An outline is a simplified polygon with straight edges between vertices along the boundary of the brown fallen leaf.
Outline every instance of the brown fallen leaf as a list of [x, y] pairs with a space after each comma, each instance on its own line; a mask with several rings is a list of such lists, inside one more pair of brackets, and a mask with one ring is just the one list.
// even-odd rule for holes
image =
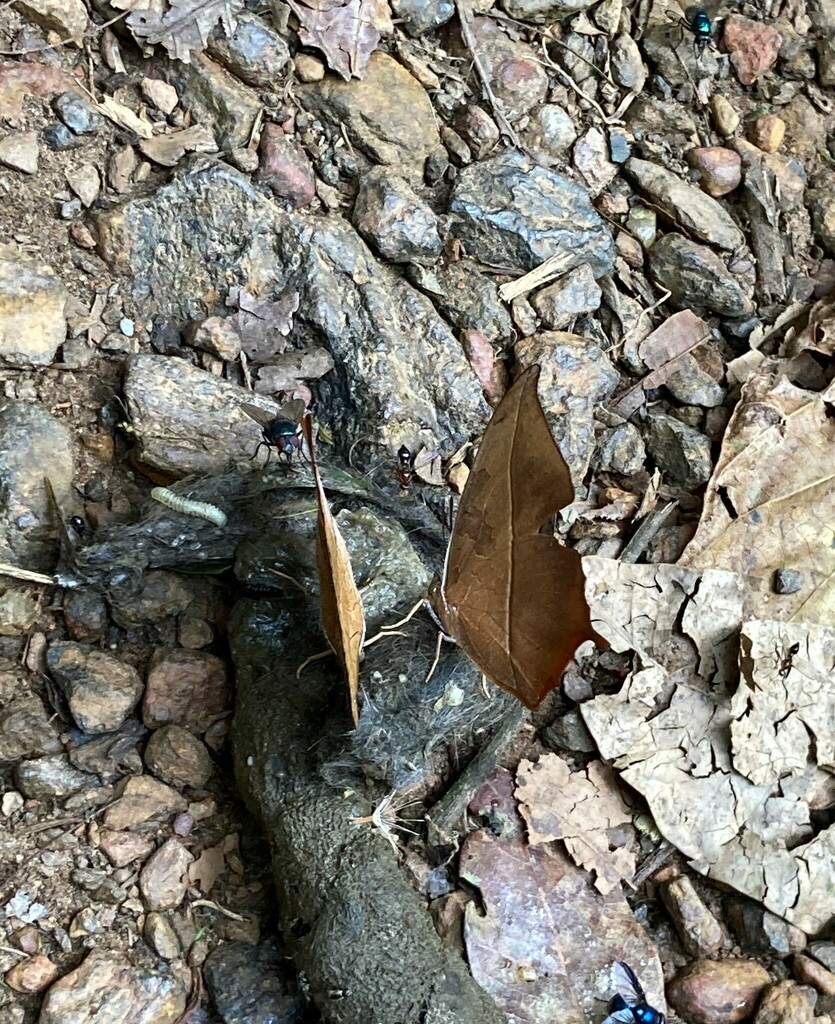
[[536, 364], [525, 371], [511, 387], [490, 420], [460, 502], [446, 560], [443, 580], [434, 579], [428, 598], [446, 634], [454, 639], [489, 679], [516, 695], [527, 707], [536, 707], [559, 683], [567, 663], [583, 640], [602, 642], [591, 626], [579, 553], [558, 543], [553, 535], [538, 533], [541, 526], [575, 497], [569, 470], [554, 442], [536, 392], [540, 369]]
[[618, 790], [612, 770], [599, 761], [591, 762], [586, 769], [572, 772], [568, 764], [555, 754], [545, 754], [536, 763], [523, 759], [518, 766], [516, 794], [521, 813], [527, 823], [529, 843], [535, 845], [562, 839], [570, 856], [578, 866], [595, 873], [595, 888], [604, 895], [634, 876], [636, 855], [611, 841], [608, 831], [631, 821], [631, 815]]
[[394, 32], [388, 0], [287, 0], [289, 6], [300, 22], [299, 37], [302, 43], [319, 49], [324, 53], [330, 67], [348, 81], [353, 77], [361, 78], [371, 55], [378, 46], [381, 35]]
[[[697, 571], [675, 565], [630, 565], [591, 556], [585, 562], [593, 621], [617, 650], [636, 650], [640, 667], [627, 678], [618, 694], [600, 695], [581, 705], [581, 713], [604, 759], [611, 760], [624, 781], [645, 797], [659, 832], [685, 856], [693, 869], [750, 897], [811, 935], [819, 931], [835, 914], [835, 827], [814, 818], [813, 807], [831, 805], [835, 688], [835, 629], [813, 624], [750, 622], [750, 609], [769, 588], [765, 582], [716, 569]], [[807, 734], [801, 744], [799, 724]]]
[[218, 147], [211, 129], [204, 125], [196, 125], [164, 135], [159, 135], [139, 141], [138, 148], [148, 159], [162, 166], [174, 167], [187, 152], [217, 152]]
[[217, 879], [225, 869], [225, 839], [214, 845], [206, 848], [188, 867], [188, 874], [189, 882], [199, 890], [204, 896], [208, 896]]
[[[501, 839], [480, 830], [467, 836], [460, 851], [460, 876], [480, 891], [481, 901], [466, 905], [464, 932], [468, 963], [475, 978], [491, 994], [510, 1020], [523, 1024], [582, 1024], [589, 1020], [601, 1021], [606, 1014], [612, 960], [622, 958], [641, 965], [641, 979], [654, 1006], [665, 1009], [663, 979], [659, 959], [651, 938], [635, 918], [621, 891], [615, 890], [604, 896], [594, 889], [587, 874], [575, 866], [557, 846], [531, 846], [514, 835]], [[513, 797], [504, 805], [495, 789], [490, 803], [492, 814], [505, 821], [516, 811]]]
[[765, 593], [755, 612], [757, 617], [828, 624], [835, 621], [835, 419], [831, 414], [835, 393], [835, 382], [823, 392], [812, 392], [795, 386], [782, 374], [783, 362], [772, 360], [762, 364], [746, 383], [725, 432], [721, 452], [708, 486], [698, 529], [679, 561], [683, 566], [724, 569], [770, 582], [776, 570], [795, 570], [800, 582], [794, 593]]
[[609, 406], [612, 411], [625, 418], [631, 416], [644, 402], [645, 391], [661, 386], [673, 372], [682, 368], [692, 352], [710, 338], [710, 329], [704, 321], [689, 310], [683, 310], [672, 315], [642, 341], [638, 347], [638, 353], [651, 372], [624, 392], [614, 397]]
[[243, 287], [235, 286], [230, 289], [226, 299], [226, 305], [237, 310], [229, 318], [231, 325], [237, 330], [248, 358], [255, 362], [265, 363], [291, 347], [285, 340], [293, 326], [293, 317], [299, 306], [300, 298], [298, 292], [290, 290], [284, 292], [274, 300], [260, 298], [251, 294]]
[[358, 724], [359, 664], [365, 633], [365, 618], [361, 598], [355, 582], [348, 550], [330, 509], [316, 462], [311, 417], [307, 413], [301, 423], [309, 455], [317, 493], [318, 512], [317, 531], [317, 562], [320, 579], [321, 614], [324, 632], [345, 673], [354, 725]]
[[171, 57], [189, 64], [191, 50], [201, 51], [205, 49], [211, 31], [220, 21], [227, 36], [231, 35], [236, 25], [235, 16], [243, 7], [243, 0], [169, 0], [169, 10], [162, 14], [148, 8], [134, 10], [124, 21], [139, 44], [154, 45], [161, 43]]

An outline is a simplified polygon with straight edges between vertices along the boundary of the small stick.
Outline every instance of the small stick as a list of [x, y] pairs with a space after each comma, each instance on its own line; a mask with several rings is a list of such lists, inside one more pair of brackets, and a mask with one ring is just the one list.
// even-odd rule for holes
[[51, 585], [55, 585], [55, 579], [51, 576], [19, 568], [9, 563], [4, 563], [0, 562], [0, 576], [6, 576], [29, 582]]
[[510, 142], [518, 149], [523, 149], [516, 133], [507, 120], [501, 108], [501, 104], [493, 92], [489, 81], [489, 77], [478, 54], [476, 41], [472, 28], [472, 16], [470, 4], [470, 0], [454, 0], [459, 19], [462, 37], [469, 51], [486, 95], [499, 126]]
[[501, 285], [498, 290], [499, 296], [503, 302], [509, 302], [566, 273], [575, 257], [575, 252], [565, 251], [551, 256], [537, 267], [515, 280]]
[[643, 519], [622, 551], [619, 560], [624, 563], [635, 564], [645, 551], [649, 544], [678, 505], [678, 501], [672, 501], [662, 509], [654, 509]]
[[494, 735], [473, 759], [446, 793], [427, 813], [426, 818], [430, 833], [434, 832], [444, 843], [454, 837], [458, 825], [475, 793], [479, 790], [494, 769], [508, 745], [519, 733], [529, 714], [528, 709], [518, 702], [506, 714]]

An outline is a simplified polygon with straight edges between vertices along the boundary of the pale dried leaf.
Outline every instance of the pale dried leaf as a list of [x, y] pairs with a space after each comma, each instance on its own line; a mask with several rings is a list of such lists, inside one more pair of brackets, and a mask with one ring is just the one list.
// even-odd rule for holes
[[498, 359], [489, 338], [478, 330], [464, 330], [461, 335], [462, 346], [466, 356], [482, 387], [486, 399], [491, 407], [497, 407], [509, 386], [505, 362]]
[[835, 355], [835, 297], [828, 295], [816, 303], [810, 312], [807, 326], [796, 335], [790, 338], [780, 349], [780, 355], [790, 357], [805, 351], [811, 350], [828, 357]]
[[611, 770], [600, 761], [590, 763], [585, 770], [572, 772], [568, 764], [556, 754], [545, 754], [535, 763], [523, 759], [518, 766], [516, 795], [521, 813], [527, 823], [528, 838], [532, 846], [561, 839], [575, 863], [596, 875], [595, 886], [604, 895], [634, 875], [635, 855], [616, 843], [608, 831], [631, 821], [631, 815], [619, 792]]
[[141, 141], [138, 148], [151, 161], [165, 167], [174, 167], [188, 152], [217, 152], [218, 147], [211, 129], [204, 125], [196, 125], [164, 135], [160, 135]]
[[[814, 762], [816, 744], [804, 745], [805, 764], [787, 762], [782, 738], [750, 755], [741, 742], [732, 747], [732, 733], [757, 706], [742, 707], [750, 693], [735, 698], [741, 666], [750, 679], [772, 678], [776, 668], [781, 683], [788, 683], [794, 668], [781, 678], [787, 647], [775, 651], [766, 637], [775, 635], [799, 645], [797, 670], [806, 681], [797, 680], [802, 710], [786, 700], [782, 717], [803, 715], [812, 734], [824, 736], [822, 762], [831, 763], [832, 712], [835, 671], [835, 631], [817, 625], [782, 627], [746, 625], [740, 658], [740, 634], [751, 606], [761, 605], [766, 582], [710, 568], [701, 573], [679, 566], [629, 565], [592, 557], [584, 561], [594, 625], [619, 650], [637, 650], [644, 667], [628, 678], [618, 694], [599, 696], [582, 706], [583, 717], [604, 758], [611, 760], [623, 779], [645, 797], [661, 834], [687, 857], [694, 869], [758, 901], [810, 934], [818, 931], [835, 913], [835, 826], [816, 830], [809, 812], [821, 787], [821, 762]], [[767, 761], [782, 759], [789, 773], [755, 785], [742, 770], [765, 780]], [[775, 711], [768, 695], [757, 711], [766, 719]]]
[[776, 569], [790, 569], [803, 573], [803, 584], [796, 593], [778, 595], [765, 591], [755, 617], [825, 623], [835, 622], [835, 419], [830, 415], [835, 397], [835, 381], [822, 393], [799, 389], [782, 375], [779, 361], [764, 363], [748, 380], [726, 430], [717, 464], [708, 486], [698, 530], [681, 557], [680, 564], [697, 568], [717, 567], [769, 581]]
[[672, 373], [686, 366], [686, 360], [694, 358], [690, 354], [710, 337], [709, 327], [704, 321], [689, 310], [683, 310], [674, 314], [646, 337], [638, 347], [638, 353], [651, 372], [627, 390], [614, 398], [608, 408], [627, 419], [643, 404], [645, 391], [663, 385]]
[[275, 300], [262, 299], [251, 294], [243, 287], [235, 286], [229, 289], [225, 305], [237, 310], [230, 318], [231, 325], [237, 330], [248, 358], [255, 362], [266, 362], [285, 352], [289, 345], [285, 340], [292, 330], [294, 313], [298, 310], [300, 300], [299, 293], [291, 289], [284, 292]]
[[203, 895], [208, 896], [215, 882], [225, 869], [225, 839], [206, 849], [188, 867], [189, 882], [199, 890]]
[[378, 46], [381, 36], [392, 32], [393, 28], [388, 0], [288, 0], [288, 4], [300, 22], [299, 37], [303, 44], [320, 49], [324, 54], [330, 67], [348, 81], [353, 77], [361, 78], [371, 55]]
[[811, 630], [803, 624], [766, 621], [749, 621], [742, 628], [741, 682], [731, 701], [731, 740], [734, 767], [755, 784], [761, 785], [804, 775], [812, 763], [830, 771], [835, 769], [835, 629]]
[[150, 139], [153, 134], [153, 127], [151, 123], [135, 114], [130, 108], [109, 96], [104, 96], [100, 102], [96, 104], [96, 109], [104, 116], [119, 126], [133, 132], [143, 139]]
[[134, 9], [125, 22], [139, 44], [155, 45], [161, 43], [171, 57], [189, 64], [191, 51], [201, 51], [205, 49], [210, 34], [217, 24], [221, 23], [227, 36], [231, 35], [236, 26], [235, 15], [243, 8], [243, 0], [170, 0], [169, 10], [164, 15], [146, 5], [143, 9]]

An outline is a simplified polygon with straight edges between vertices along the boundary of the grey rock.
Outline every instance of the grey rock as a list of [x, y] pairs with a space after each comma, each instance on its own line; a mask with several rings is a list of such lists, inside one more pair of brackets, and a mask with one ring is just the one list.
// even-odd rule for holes
[[180, 943], [175, 930], [167, 916], [158, 912], [150, 912], [146, 917], [144, 931], [145, 940], [156, 953], [164, 960], [173, 960], [180, 956], [181, 952]]
[[44, 754], [58, 754], [61, 750], [61, 745], [56, 724], [46, 710], [38, 697], [32, 695], [19, 697], [6, 704], [0, 711], [0, 762], [16, 761], [22, 758], [32, 758]]
[[187, 730], [177, 725], [168, 725], [154, 731], [150, 738], [145, 751], [145, 762], [151, 771], [164, 782], [176, 788], [192, 787], [200, 788], [208, 781], [213, 772], [212, 761], [204, 744]]
[[392, 0], [392, 11], [395, 18], [402, 23], [402, 28], [410, 35], [416, 37], [436, 29], [450, 21], [455, 13], [455, 6], [452, 0]]
[[[814, 958], [830, 971], [835, 973], [835, 943], [828, 941], [814, 941], [809, 946], [808, 951]], [[798, 950], [791, 950], [792, 953]]]
[[698, 58], [694, 51], [692, 36], [686, 29], [673, 23], [651, 26], [642, 36], [641, 44], [648, 61], [659, 75], [671, 86], [687, 85], [691, 82], [718, 75], [719, 65], [716, 55], [708, 47]]
[[241, 80], [252, 87], [278, 91], [281, 85], [281, 75], [290, 59], [290, 52], [286, 40], [262, 18], [255, 14], [245, 11], [237, 14], [232, 34], [227, 36], [219, 23], [211, 33], [207, 45], [208, 53]]
[[439, 267], [431, 275], [419, 270], [413, 277], [414, 282], [431, 296], [435, 305], [458, 330], [475, 330], [481, 332], [493, 341], [505, 341], [511, 338], [513, 330], [511, 319], [506, 307], [499, 298], [497, 287], [491, 278], [481, 272], [474, 260], [462, 259]]
[[140, 893], [147, 910], [152, 911], [174, 910], [182, 902], [188, 887], [187, 871], [195, 857], [178, 841], [172, 838], [165, 841], [147, 860], [140, 871], [139, 882]]
[[384, 168], [377, 168], [362, 176], [353, 214], [353, 224], [369, 244], [387, 260], [398, 263], [414, 261], [433, 264], [440, 254], [442, 245], [438, 230], [437, 218], [431, 208], [417, 196], [406, 181]]
[[611, 395], [621, 378], [606, 354], [593, 339], [562, 332], [543, 332], [516, 343], [515, 350], [517, 361], [524, 368], [538, 362], [542, 368], [539, 386], [539, 395], [553, 436], [570, 468], [576, 490], [582, 486], [594, 448], [594, 408]]
[[376, 163], [389, 166], [412, 183], [423, 180], [424, 166], [429, 155], [442, 151], [434, 110], [426, 92], [416, 79], [397, 62], [385, 53], [377, 51], [369, 60], [363, 79], [345, 82], [333, 75], [297, 89], [298, 99], [306, 109], [322, 116], [338, 133], [344, 130], [351, 142]]
[[38, 138], [35, 130], [25, 132], [13, 132], [0, 139], [0, 163], [10, 168], [29, 174], [36, 173], [38, 166]]
[[106, 602], [101, 594], [87, 588], [79, 588], [66, 591], [64, 596], [63, 611], [65, 622], [73, 640], [87, 642], [101, 639], [108, 624], [108, 615]]
[[68, 292], [49, 266], [4, 253], [0, 258], [0, 357], [16, 366], [47, 365], [53, 361], [58, 347], [63, 343], [66, 333], [64, 307]]
[[519, 152], [509, 151], [463, 169], [451, 196], [450, 211], [457, 215], [451, 231], [463, 241], [470, 255], [486, 263], [526, 272], [536, 267], [550, 256], [567, 251], [574, 254], [569, 269], [589, 262], [596, 277], [609, 273], [613, 265], [615, 243], [584, 190], [551, 170], [536, 166]]
[[65, 692], [73, 718], [85, 732], [96, 734], [118, 730], [143, 693], [143, 683], [136, 670], [109, 654], [74, 642], [59, 642], [51, 645], [47, 653], [47, 664], [53, 676]]
[[744, 236], [731, 217], [720, 203], [695, 186], [684, 181], [667, 169], [645, 160], [631, 158], [625, 165], [626, 172], [636, 183], [665, 213], [691, 233], [706, 242], [730, 251], [740, 248], [744, 242]]
[[710, 311], [731, 318], [749, 317], [753, 309], [750, 295], [730, 273], [720, 258], [707, 247], [691, 241], [678, 234], [670, 233], [656, 242], [649, 251], [649, 263], [652, 276], [660, 287], [670, 291], [673, 303], [679, 308], [692, 308]]
[[727, 921], [736, 937], [753, 951], [775, 953], [779, 956], [801, 953], [806, 947], [807, 941], [805, 933], [751, 900], [735, 897], [728, 904], [726, 908]]
[[720, 406], [725, 399], [726, 389], [722, 386], [702, 368], [693, 356], [686, 356], [665, 382], [666, 388], [675, 399], [683, 404], [711, 408]]
[[815, 178], [815, 187], [807, 191], [807, 200], [816, 237], [825, 250], [831, 255], [835, 254], [835, 195], [833, 195], [833, 186], [835, 186], [835, 174], [826, 170]]
[[234, 149], [248, 145], [256, 118], [262, 109], [259, 95], [234, 77], [220, 65], [202, 53], [192, 51], [190, 62], [168, 61], [150, 70], [175, 87], [179, 95], [182, 107], [190, 113], [194, 122], [211, 128], [216, 139], [222, 148]]
[[577, 130], [574, 121], [564, 108], [556, 104], [542, 104], [532, 113], [530, 125], [524, 132], [524, 141], [527, 148], [536, 154], [538, 162], [552, 164], [561, 159], [577, 139]]
[[578, 710], [572, 709], [559, 717], [544, 731], [543, 738], [546, 744], [553, 749], [587, 753], [597, 752], [597, 745]]
[[594, 465], [597, 470], [628, 476], [643, 470], [646, 457], [646, 449], [640, 431], [634, 424], [624, 423], [610, 431], [600, 446], [594, 460]]
[[470, 149], [475, 159], [481, 159], [494, 149], [498, 144], [500, 137], [500, 132], [494, 120], [482, 107], [473, 104], [469, 104], [455, 114], [454, 127]]
[[11, 401], [0, 407], [0, 560], [11, 562], [36, 570], [52, 571], [57, 553], [57, 543], [52, 512], [45, 493], [44, 478], [49, 478], [58, 503], [65, 511], [71, 508], [71, 486], [74, 469], [72, 441], [65, 425], [53, 417], [41, 406], [21, 401]]
[[710, 440], [703, 434], [657, 407], [652, 407], [646, 412], [649, 428], [646, 440], [647, 450], [662, 473], [665, 482], [692, 491], [709, 480], [713, 467]]
[[43, 137], [45, 142], [49, 148], [55, 151], [62, 151], [79, 147], [83, 144], [83, 140], [62, 123], [55, 123], [44, 128], [43, 133]]
[[561, 20], [592, 5], [593, 0], [504, 0], [503, 7], [510, 16], [522, 21], [529, 21], [537, 23], [544, 23]]
[[23, 762], [17, 766], [15, 773], [16, 786], [25, 797], [35, 799], [64, 797], [91, 787], [99, 786], [98, 778], [88, 773], [78, 770], [70, 762], [67, 754], [62, 753]]
[[244, 942], [229, 942], [218, 946], [207, 958], [204, 968], [206, 982], [218, 1012], [225, 1024], [293, 1024], [303, 1019], [304, 1003], [296, 982], [287, 966], [288, 958], [277, 950], [267, 946], [253, 946]]
[[79, 135], [96, 133], [103, 123], [103, 118], [83, 99], [76, 92], [68, 91], [58, 95], [53, 102], [53, 108], [63, 123], [74, 132]]
[[602, 292], [589, 265], [583, 264], [563, 276], [552, 284], [545, 287], [532, 296], [531, 303], [543, 326], [549, 329], [560, 330], [567, 328], [579, 315], [596, 311], [601, 304]]
[[613, 42], [611, 50], [611, 75], [615, 82], [622, 87], [638, 93], [643, 90], [646, 80], [646, 69], [643, 63], [640, 49], [634, 39], [626, 33], [620, 33]]

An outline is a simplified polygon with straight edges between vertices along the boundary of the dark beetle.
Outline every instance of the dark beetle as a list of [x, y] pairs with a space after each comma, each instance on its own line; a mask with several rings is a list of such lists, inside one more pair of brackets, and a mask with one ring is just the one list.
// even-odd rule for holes
[[631, 968], [624, 961], [615, 961], [612, 971], [612, 976], [617, 992], [608, 1005], [608, 1015], [602, 1024], [665, 1024], [665, 1015], [647, 1003], [643, 988]]
[[299, 430], [299, 423], [305, 411], [305, 404], [302, 400], [296, 399], [281, 406], [277, 417], [255, 405], [244, 404], [240, 407], [245, 413], [262, 427], [262, 438], [250, 459], [255, 459], [263, 445], [267, 450], [267, 459], [265, 465], [269, 464], [271, 452], [276, 449], [279, 459], [285, 455], [285, 465], [291, 468], [293, 451], [301, 451], [302, 439]]
[[693, 34], [694, 51], [698, 60], [703, 55], [704, 51], [712, 42], [712, 31], [713, 27], [711, 19], [706, 9], [700, 6], [694, 5], [686, 7], [681, 23], [687, 30]]

